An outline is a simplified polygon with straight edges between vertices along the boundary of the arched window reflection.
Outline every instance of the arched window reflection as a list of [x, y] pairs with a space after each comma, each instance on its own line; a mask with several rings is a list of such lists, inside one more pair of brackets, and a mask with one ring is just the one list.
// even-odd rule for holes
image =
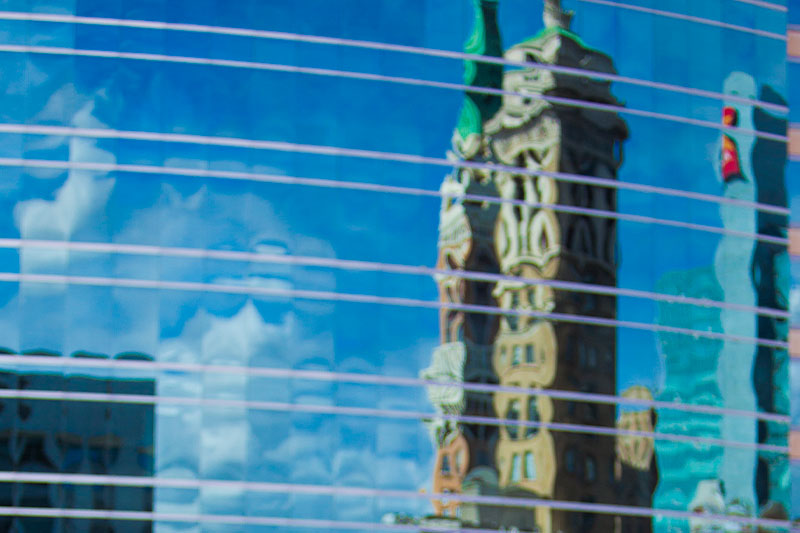
[[[505, 417], [507, 420], [517, 422], [520, 418], [520, 405], [518, 400], [512, 400], [508, 405]], [[519, 436], [519, 426], [515, 425], [509, 425], [505, 427], [511, 439], [517, 439]]]

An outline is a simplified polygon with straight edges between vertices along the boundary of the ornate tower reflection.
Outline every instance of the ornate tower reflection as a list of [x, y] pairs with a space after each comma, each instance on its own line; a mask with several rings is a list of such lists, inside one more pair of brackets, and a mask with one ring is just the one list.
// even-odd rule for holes
[[[627, 137], [627, 126], [615, 113], [584, 108], [572, 102], [585, 101], [618, 105], [607, 81], [563, 74], [551, 66], [578, 68], [603, 73], [615, 73], [611, 58], [585, 44], [570, 28], [572, 14], [563, 10], [558, 0], [546, 1], [543, 14], [544, 30], [507, 51], [504, 58], [525, 68], [511, 67], [504, 73], [494, 64], [466, 62], [467, 83], [509, 91], [501, 98], [468, 92], [453, 139], [453, 157], [461, 161], [483, 162], [521, 169], [514, 171], [460, 167], [444, 180], [439, 232], [439, 268], [449, 272], [437, 278], [442, 304], [441, 343], [422, 377], [439, 383], [429, 387], [429, 397], [440, 414], [501, 417], [510, 423], [497, 429], [489, 425], [461, 424], [442, 416], [429, 422], [437, 451], [433, 491], [512, 495], [583, 502], [621, 503], [616, 496], [622, 478], [615, 439], [596, 435], [551, 431], [552, 422], [612, 428], [617, 424], [615, 406], [557, 400], [534, 391], [552, 389], [614, 395], [616, 391], [616, 336], [613, 328], [572, 321], [550, 321], [549, 312], [610, 320], [616, 317], [615, 297], [590, 291], [555, 291], [553, 281], [616, 286], [616, 189], [555, 178], [556, 172], [615, 179], [622, 160], [622, 143]], [[627, 528], [609, 516], [558, 511], [545, 507], [518, 509], [439, 501], [434, 504], [437, 516], [457, 515], [464, 526], [571, 532], [613, 531]], [[496, 1], [476, 1], [476, 27], [466, 51], [498, 56], [500, 45], [496, 22]], [[460, 382], [496, 383], [523, 391], [493, 393], [465, 391]], [[501, 317], [449, 308], [450, 303], [501, 307]], [[490, 284], [458, 271], [499, 273], [506, 279]], [[498, 202], [473, 201], [463, 196], [498, 197]], [[638, 470], [649, 472], [649, 464]]]
[[[617, 114], [586, 109], [541, 96], [617, 104], [608, 82], [565, 75], [547, 68], [550, 64], [613, 74], [611, 58], [591, 48], [569, 29], [572, 14], [563, 12], [558, 1], [545, 3], [543, 30], [534, 37], [511, 48], [505, 55], [509, 60], [543, 65], [508, 71], [504, 78], [504, 88], [517, 94], [505, 97], [500, 112], [485, 125], [486, 141], [494, 158], [501, 164], [525, 169], [525, 173], [497, 172], [493, 179], [504, 202], [495, 227], [495, 246], [502, 273], [521, 278], [526, 282], [500, 282], [493, 291], [501, 308], [514, 312], [557, 313], [612, 319], [617, 315], [614, 297], [585, 292], [554, 291], [548, 282], [555, 280], [606, 286], [616, 286], [616, 219], [598, 214], [616, 211], [616, 189], [553, 179], [552, 173], [568, 173], [614, 179], [622, 159], [621, 143], [627, 136], [627, 128]], [[615, 462], [615, 439], [585, 434], [549, 431], [548, 422], [614, 427], [616, 414], [613, 406], [552, 400], [543, 395], [499, 394], [495, 398], [496, 412], [504, 418], [543, 422], [542, 426], [521, 431], [509, 426], [501, 429], [496, 454], [499, 488], [522, 488], [539, 497], [585, 502], [614, 502], [615, 478], [610, 466]], [[616, 351], [614, 330], [608, 327], [505, 314], [494, 346], [493, 363], [501, 384], [536, 389], [555, 389], [615, 395]], [[613, 531], [612, 517], [536, 509], [536, 524], [542, 531]]]

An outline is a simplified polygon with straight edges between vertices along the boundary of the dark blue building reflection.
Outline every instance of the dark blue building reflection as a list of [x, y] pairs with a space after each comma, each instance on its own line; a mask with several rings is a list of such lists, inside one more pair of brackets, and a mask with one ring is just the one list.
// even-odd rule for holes
[[[153, 379], [91, 375], [78, 369], [60, 372], [49, 370], [37, 371], [26, 366], [24, 371], [0, 371], [0, 387], [9, 392], [17, 390], [19, 398], [0, 398], [0, 469], [5, 472], [20, 473], [24, 481], [0, 483], [0, 506], [44, 509], [78, 509], [152, 512], [153, 507], [153, 488], [95, 485], [85, 478], [75, 476], [76, 483], [58, 482], [56, 475], [153, 476], [154, 404], [120, 403], [93, 401], [25, 399], [25, 391], [64, 391], [74, 393], [117, 394], [154, 396], [156, 383]], [[147, 521], [97, 520], [27, 516], [0, 516], [0, 531], [24, 533], [143, 533], [152, 531], [152, 524]], [[149, 359], [137, 354], [121, 354], [117, 359]], [[30, 352], [21, 356], [59, 356], [49, 352]], [[95, 354], [79, 353], [73, 357], [103, 357]]]

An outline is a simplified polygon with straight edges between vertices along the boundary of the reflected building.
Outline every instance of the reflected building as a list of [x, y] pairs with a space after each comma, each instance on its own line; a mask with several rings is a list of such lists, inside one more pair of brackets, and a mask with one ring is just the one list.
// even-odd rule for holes
[[[720, 407], [732, 411], [789, 414], [788, 354], [769, 342], [787, 340], [787, 321], [771, 311], [787, 309], [788, 263], [785, 245], [766, 240], [784, 235], [785, 215], [758, 211], [753, 202], [786, 205], [786, 194], [783, 176], [786, 157], [785, 143], [752, 135], [752, 130], [785, 135], [786, 121], [745, 102], [741, 98], [779, 103], [768, 87], [758, 91], [754, 78], [738, 71], [727, 77], [723, 91], [729, 97], [722, 110], [722, 124], [742, 130], [727, 130], [721, 135], [718, 161], [714, 168], [726, 202], [720, 203], [720, 216], [726, 233], [719, 240], [712, 267], [672, 273], [660, 280], [659, 292], [720, 302], [724, 305], [703, 308], [681, 303], [660, 303], [659, 324], [720, 333], [718, 338], [694, 338], [668, 333], [659, 334], [659, 348], [665, 363], [665, 383], [659, 399]], [[697, 446], [693, 444], [662, 441], [655, 447], [661, 478], [654, 502], [655, 507], [734, 515], [786, 518], [790, 503], [787, 483], [789, 463], [785, 454], [741, 446]], [[785, 447], [789, 444], [786, 425], [734, 414], [716, 415], [694, 413], [691, 417], [671, 409], [659, 412], [658, 432], [681, 433], [735, 442]], [[655, 520], [656, 530], [664, 532], [687, 529], [686, 521], [661, 518]], [[688, 529], [699, 532], [716, 531], [719, 525], [700, 518], [689, 520]], [[743, 531], [742, 526], [728, 524], [726, 530]], [[761, 339], [757, 344], [740, 338]], [[752, 234], [767, 236], [757, 241]]]
[[[500, 267], [495, 251], [494, 234], [499, 207], [492, 203], [469, 201], [464, 195], [495, 197], [499, 195], [490, 175], [477, 169], [461, 168], [446, 178], [441, 187], [442, 201], [440, 213], [437, 268], [442, 272], [436, 279], [443, 308], [440, 314], [440, 344], [434, 352], [431, 366], [420, 374], [423, 379], [452, 384], [429, 387], [429, 398], [439, 414], [457, 416], [495, 416], [492, 393], [462, 389], [462, 382], [498, 384], [491, 357], [498, 327], [497, 318], [490, 314], [464, 312], [463, 305], [494, 306], [493, 283], [485, 280], [463, 277], [462, 271], [497, 274]], [[436, 417], [429, 424], [436, 451], [432, 490], [436, 493], [460, 492], [468, 473], [480, 468], [493, 468], [498, 427], [482, 424], [461, 424], [445, 417]], [[482, 126], [501, 108], [499, 96], [467, 92], [458, 123], [453, 135], [454, 158], [488, 162]], [[497, 0], [474, 0], [476, 19], [473, 33], [467, 43], [465, 52], [498, 57], [503, 52], [497, 25]], [[478, 87], [500, 88], [503, 78], [502, 65], [467, 62], [465, 75], [469, 84]], [[433, 501], [436, 515], [455, 516], [459, 508], [458, 502]]]
[[[553, 282], [569, 282], [612, 287], [616, 285], [616, 221], [612, 215], [616, 210], [616, 189], [554, 178], [558, 172], [614, 179], [622, 162], [622, 144], [628, 134], [626, 125], [616, 113], [569, 105], [565, 98], [619, 106], [608, 82], [562, 74], [547, 66], [578, 68], [609, 74], [615, 73], [611, 58], [583, 42], [570, 28], [572, 14], [562, 10], [559, 1], [547, 1], [543, 12], [544, 29], [533, 37], [508, 49], [505, 60], [539, 65], [502, 71], [497, 65], [467, 62], [467, 81], [473, 86], [501, 88], [510, 93], [499, 96], [467, 92], [454, 138], [452, 158], [471, 163], [457, 168], [443, 183], [439, 233], [439, 269], [446, 271], [438, 277], [441, 302], [441, 342], [422, 378], [440, 383], [429, 387], [429, 398], [440, 415], [501, 417], [509, 422], [500, 427], [455, 422], [453, 417], [439, 416], [429, 422], [437, 452], [432, 486], [435, 493], [459, 492], [593, 503], [622, 503], [617, 496], [623, 467], [643, 472], [640, 487], [650, 487], [650, 492], [634, 496], [643, 505], [649, 505], [652, 492], [652, 454], [618, 459], [616, 439], [589, 433], [551, 431], [551, 423], [613, 428], [617, 424], [614, 405], [558, 400], [530, 391], [550, 389], [609, 395], [616, 394], [616, 330], [576, 320], [549, 320], [550, 313], [605, 319], [616, 318], [616, 299], [611, 295], [553, 289]], [[438, 500], [434, 505], [437, 515], [457, 517], [464, 526], [550, 532], [648, 531], [649, 523], [596, 514], [559, 511], [545, 506], [512, 509]], [[502, 47], [496, 21], [496, 1], [476, 1], [476, 24], [466, 52], [498, 56]], [[494, 394], [461, 387], [461, 383], [500, 384], [508, 389]], [[498, 315], [464, 311], [464, 304], [498, 308]], [[491, 283], [475, 272], [499, 274]]]
[[[655, 457], [655, 441], [652, 435], [656, 424], [656, 410], [651, 407], [619, 407], [622, 411], [617, 418], [617, 428], [620, 432], [616, 441], [616, 458], [614, 466], [614, 478], [620, 502], [633, 506], [647, 508], [652, 505], [652, 498], [658, 479], [658, 472]], [[625, 531], [629, 533], [643, 533], [652, 531], [652, 520], [649, 516], [635, 517], [631, 516], [625, 517], [617, 516], [615, 520], [615, 531]], [[622, 392], [621, 397], [626, 400], [633, 400], [643, 403], [652, 403], [653, 397], [649, 389], [643, 386], [633, 386]]]
[[[20, 533], [146, 533], [152, 531], [152, 523], [148, 521], [64, 518], [46, 516], [48, 509], [72, 509], [153, 512], [153, 487], [96, 485], [84, 482], [72, 483], [54, 479], [61, 474], [149, 477], [153, 475], [154, 403], [114, 403], [94, 401], [61, 401], [3, 397], [0, 401], [0, 459], [2, 471], [44, 475], [44, 481], [26, 483], [22, 481], [0, 483], [0, 506], [39, 508], [45, 516], [0, 517], [0, 531]], [[77, 369], [54, 373], [51, 366], [40, 366], [41, 370], [26, 364], [25, 371], [3, 370], [0, 374], [0, 388], [10, 390], [54, 391], [59, 392], [153, 396], [155, 392], [155, 379], [130, 375], [124, 378], [97, 376]], [[120, 354], [116, 360], [150, 360], [139, 354]], [[36, 351], [21, 356], [59, 356], [55, 353]], [[75, 353], [74, 358], [101, 357], [95, 354]], [[48, 483], [46, 478], [49, 473], [54, 478]]]
[[[716, 376], [717, 364], [722, 342], [717, 339], [706, 337], [695, 338], [673, 333], [661, 333], [659, 337], [659, 350], [664, 361], [665, 377], [658, 399], [667, 402], [680, 402], [718, 407], [723, 404]], [[697, 488], [703, 480], [714, 479], [721, 463], [722, 448], [707, 446], [699, 447], [690, 442], [657, 441], [656, 456], [660, 477], [653, 503], [653, 507], [685, 510], [689, 508]], [[657, 292], [715, 301], [722, 301], [722, 292], [710, 268], [670, 273], [661, 280], [656, 288]], [[694, 412], [690, 418], [681, 410], [659, 409], [656, 430], [661, 433], [690, 434], [695, 437], [717, 439], [721, 438], [720, 415]], [[658, 323], [675, 327], [686, 327], [716, 333], [722, 332], [719, 308], [694, 306], [687, 304], [665, 302], [659, 304]], [[656, 517], [653, 528], [658, 532], [684, 531], [689, 527], [684, 521]], [[682, 357], [690, 352], [692, 357]]]

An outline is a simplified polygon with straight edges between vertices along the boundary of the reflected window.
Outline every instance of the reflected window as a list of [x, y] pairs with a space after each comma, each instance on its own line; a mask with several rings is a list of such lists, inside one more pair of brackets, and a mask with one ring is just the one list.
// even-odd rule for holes
[[20, 455], [19, 464], [23, 471], [43, 472], [44, 471], [56, 471], [56, 465], [46, 450], [45, 436], [42, 434], [29, 434], [18, 439], [17, 447], [22, 450]]
[[442, 454], [441, 472], [446, 475], [449, 475], [451, 472], [450, 463], [448, 455], [444, 454], [443, 456]]
[[107, 468], [107, 451], [105, 439], [95, 437], [88, 447], [88, 451], [89, 465], [93, 473], [104, 473]]
[[114, 465], [118, 461], [121, 449], [121, 445], [119, 441], [116, 440], [108, 444], [107, 457], [107, 465]]
[[590, 347], [588, 350], [588, 367], [591, 368], [595, 368], [597, 365], [597, 351], [594, 347]]
[[539, 250], [544, 251], [549, 249], [548, 233], [547, 230], [549, 225], [545, 224], [540, 234], [539, 239]]
[[[514, 199], [519, 200], [525, 200], [525, 193], [524, 180], [526, 179], [518, 175], [513, 177], [514, 187]], [[518, 222], [522, 221], [523, 215], [523, 206], [516, 204], [514, 207], [514, 211], [515, 217]], [[524, 163], [517, 163], [521, 166], [524, 166]], [[518, 159], [522, 159], [521, 155]]]
[[[510, 421], [518, 421], [520, 417], [520, 405], [518, 400], [512, 400], [508, 405], [505, 417]], [[509, 435], [511, 439], [517, 439], [519, 436], [519, 426], [515, 425], [507, 425], [506, 428]]]
[[534, 350], [533, 345], [529, 344], [525, 346], [525, 357], [526, 363], [530, 364], [534, 363]]
[[512, 462], [511, 481], [514, 482], [519, 482], [521, 479], [521, 460], [519, 454], [513, 454], [512, 458]]
[[62, 466], [64, 470], [70, 472], [79, 470], [83, 459], [83, 444], [81, 438], [75, 435], [63, 434], [57, 437], [57, 441], [62, 452]]
[[529, 452], [525, 452], [525, 478], [531, 480], [536, 479], [536, 468], [533, 453]]
[[592, 403], [585, 404], [586, 412], [586, 417], [587, 421], [592, 422], [596, 421], [598, 416], [598, 409], [596, 404]]
[[520, 364], [521, 363], [522, 353], [522, 347], [519, 345], [515, 345], [513, 348], [513, 352], [512, 365], [516, 366]]
[[153, 450], [151, 445], [147, 447], [139, 447], [137, 450], [137, 463], [142, 470], [146, 472], [152, 472], [154, 460], [153, 459]]
[[11, 445], [12, 447], [10, 430], [5, 430], [0, 435], [0, 469], [7, 470], [11, 470], [13, 467], [13, 458], [11, 454]]
[[575, 473], [576, 469], [576, 455], [574, 449], [568, 449], [565, 453], [564, 459], [565, 461], [565, 467], [568, 473]]
[[25, 421], [31, 416], [32, 410], [30, 406], [26, 403], [20, 402], [17, 407], [18, 415], [21, 421]]
[[596, 479], [597, 474], [596, 469], [596, 462], [592, 456], [587, 456], [585, 463], [585, 474], [586, 480], [593, 483]]
[[[519, 316], [515, 314], [510, 314], [506, 317], [510, 329], [517, 330], [519, 326]], [[516, 292], [512, 292], [511, 299], [511, 304], [510, 309], [515, 311], [519, 310], [520, 304], [519, 294]]]
[[597, 306], [597, 299], [596, 295], [588, 293], [588, 294], [583, 295], [583, 310], [585, 313], [589, 313], [595, 310]]
[[484, 450], [483, 449], [479, 449], [477, 453], [477, 464], [482, 465], [488, 465], [492, 464], [490, 461], [490, 457], [488, 453]]
[[[538, 409], [537, 397], [533, 396], [528, 398], [528, 422], [540, 422], [540, 417]], [[526, 437], [529, 438], [535, 436], [539, 431], [539, 427], [526, 427]]]

